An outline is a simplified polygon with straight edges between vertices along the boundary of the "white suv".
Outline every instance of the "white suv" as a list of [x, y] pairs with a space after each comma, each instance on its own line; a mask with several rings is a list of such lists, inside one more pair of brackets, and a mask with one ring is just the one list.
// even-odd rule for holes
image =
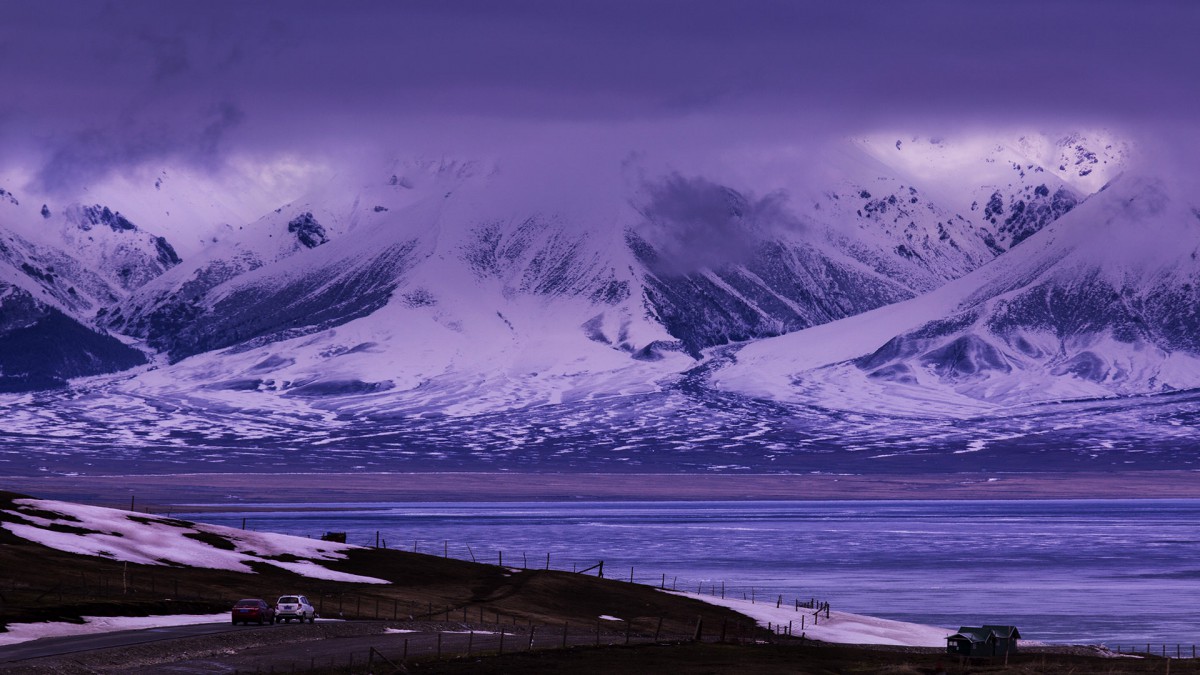
[[289, 622], [293, 619], [297, 619], [302, 623], [307, 619], [309, 623], [314, 623], [316, 614], [315, 609], [304, 595], [285, 595], [278, 598], [275, 610], [275, 622]]

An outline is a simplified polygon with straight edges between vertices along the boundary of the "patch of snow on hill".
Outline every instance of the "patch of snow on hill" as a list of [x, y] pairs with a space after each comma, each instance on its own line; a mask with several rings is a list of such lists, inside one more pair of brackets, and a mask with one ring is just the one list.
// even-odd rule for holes
[[[793, 606], [776, 607], [772, 604], [739, 599], [715, 597], [683, 592], [672, 592], [711, 604], [732, 609], [756, 620], [762, 628], [792, 625], [792, 634], [826, 642], [849, 644], [869, 644], [926, 647], [946, 647], [946, 637], [953, 634], [953, 630], [920, 624], [897, 621], [839, 611], [830, 611], [828, 619], [823, 612], [815, 623], [811, 612], [803, 607], [798, 613]], [[806, 617], [804, 630], [800, 629], [801, 616]]]
[[287, 535], [254, 532], [108, 508], [39, 499], [16, 499], [16, 509], [2, 511], [6, 516], [0, 526], [19, 537], [60, 551], [149, 565], [170, 565], [219, 569], [253, 573], [252, 562], [269, 564], [303, 576], [341, 582], [387, 584], [386, 580], [334, 571], [322, 566], [319, 562], [345, 558], [343, 552], [356, 546]]

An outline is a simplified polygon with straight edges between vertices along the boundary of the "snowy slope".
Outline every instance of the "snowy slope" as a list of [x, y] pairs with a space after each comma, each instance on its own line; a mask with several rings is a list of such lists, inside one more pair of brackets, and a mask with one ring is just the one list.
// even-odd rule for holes
[[[814, 618], [812, 610], [786, 606], [776, 607], [769, 602], [753, 602], [749, 600], [717, 597], [685, 592], [671, 592], [711, 604], [729, 608], [755, 619], [762, 628], [771, 628], [777, 632], [783, 632], [790, 626], [793, 635], [830, 643], [894, 645], [921, 647], [944, 647], [948, 637], [954, 630], [926, 625], [898, 621], [838, 611], [830, 611]], [[805, 618], [805, 627], [801, 629], [801, 615]]]
[[817, 400], [832, 407], [961, 415], [1018, 403], [1169, 391], [1200, 386], [1200, 322], [1195, 311], [1200, 268], [1194, 257], [1200, 249], [1200, 216], [1187, 199], [1190, 192], [1163, 180], [1130, 176], [1120, 178], [1071, 213], [987, 266], [926, 296], [810, 331], [749, 346], [739, 354], [739, 363], [715, 377], [718, 386], [791, 400]]
[[220, 569], [254, 573], [251, 563], [272, 565], [309, 578], [358, 583], [388, 583], [382, 580], [330, 570], [321, 562], [345, 558], [344, 551], [357, 547], [287, 535], [259, 533], [107, 508], [41, 499], [15, 499], [13, 509], [0, 510], [0, 526], [18, 537], [62, 551], [148, 565], [166, 565]]

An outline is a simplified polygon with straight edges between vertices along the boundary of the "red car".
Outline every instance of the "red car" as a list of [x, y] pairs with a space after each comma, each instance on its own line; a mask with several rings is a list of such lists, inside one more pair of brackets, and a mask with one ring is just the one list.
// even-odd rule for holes
[[232, 624], [256, 622], [260, 625], [275, 623], [275, 609], [261, 599], [242, 599], [237, 602], [232, 609]]

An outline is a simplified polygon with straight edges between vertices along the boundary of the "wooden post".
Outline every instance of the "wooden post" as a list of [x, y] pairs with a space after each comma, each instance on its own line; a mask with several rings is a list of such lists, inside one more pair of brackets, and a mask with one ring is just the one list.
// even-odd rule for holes
[[780, 608], [782, 604], [782, 595], [779, 595], [777, 599], [777, 603], [776, 608]]
[[502, 627], [500, 629], [499, 654], [503, 654], [504, 642], [504, 631]]
[[702, 637], [703, 619], [702, 615], [699, 615], [697, 621], [693, 636], [693, 641], [697, 642], [701, 641]]
[[528, 651], [532, 651], [535, 637], [536, 626], [531, 625], [530, 628], [528, 648], [527, 652]]
[[562, 637], [562, 648], [566, 648], [567, 644], [568, 634], [568, 628], [569, 622], [564, 622]]
[[380, 548], [380, 531], [376, 531], [375, 543], [375, 547], [376, 549]]
[[545, 569], [548, 570], [550, 569], [550, 554], [551, 553], [547, 552], [546, 557]]
[[467, 545], [468, 551], [471, 557], [472, 561], [473, 562], [477, 562], [475, 556], [473, 555], [473, 551], [469, 545]]
[[631, 632], [631, 620], [626, 619], [625, 643], [627, 646], [630, 642]]
[[502, 550], [498, 550], [498, 566], [503, 566], [502, 555]]
[[242, 519], [241, 529], [244, 530], [246, 529], [246, 519], [244, 516]]
[[663, 573], [661, 583], [659, 588], [665, 590], [665, 573]]
[[726, 641], [727, 620], [723, 619], [721, 628], [720, 637], [720, 642], [723, 643]]
[[444, 553], [443, 557], [448, 559], [448, 540], [444, 540]]
[[522, 569], [528, 569], [528, 563], [526, 555], [527, 554], [523, 551], [522, 553], [523, 561]]
[[437, 634], [437, 651], [436, 656], [440, 659], [442, 655], [442, 632], [439, 630]]
[[595, 646], [599, 648], [600, 642], [600, 621], [599, 618], [596, 622], [595, 639]]
[[135, 511], [135, 496], [131, 494], [129, 511]]
[[473, 643], [473, 637], [474, 631], [470, 630], [468, 639], [467, 654], [469, 656], [471, 655]]
[[630, 575], [630, 584], [634, 583], [634, 568], [635, 567], [631, 566]]
[[721, 586], [721, 598], [724, 599], [725, 597], [725, 582], [723, 579]]
[[655, 631], [654, 642], [658, 642], [661, 631], [663, 621], [663, 617], [659, 616], [657, 626]]

